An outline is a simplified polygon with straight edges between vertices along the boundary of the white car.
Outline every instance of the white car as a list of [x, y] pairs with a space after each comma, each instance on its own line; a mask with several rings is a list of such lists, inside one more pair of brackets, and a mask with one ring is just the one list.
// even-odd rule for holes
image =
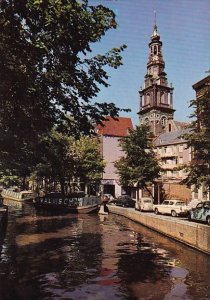
[[141, 211], [151, 211], [155, 210], [153, 208], [153, 199], [148, 197], [143, 197], [138, 200], [136, 200], [135, 209]]
[[154, 205], [154, 212], [157, 214], [169, 214], [174, 217], [178, 216], [179, 215], [188, 215], [190, 207], [188, 207], [184, 201], [176, 199], [177, 200], [164, 200], [162, 204], [156, 205]]

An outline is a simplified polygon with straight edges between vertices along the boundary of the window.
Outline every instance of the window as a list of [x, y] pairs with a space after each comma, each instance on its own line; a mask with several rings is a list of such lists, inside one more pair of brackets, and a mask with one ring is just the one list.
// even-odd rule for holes
[[162, 117], [161, 120], [162, 127], [163, 126], [167, 125], [166, 124], [166, 117]]
[[183, 152], [183, 145], [179, 145], [179, 152]]
[[206, 203], [205, 203], [203, 207], [205, 208], [203, 209], [210, 209], [210, 204]]
[[146, 104], [149, 104], [150, 102], [150, 96], [149, 92], [146, 96]]
[[157, 54], [157, 46], [155, 46], [154, 49], [154, 54]]
[[161, 204], [165, 205], [169, 205], [169, 201], [163, 201], [163, 203]]
[[186, 205], [185, 202], [179, 201], [181, 202], [176, 202], [176, 204], [174, 205], [181, 206], [185, 206]]
[[171, 124], [169, 124], [169, 128], [168, 129], [170, 133], [171, 131]]
[[149, 125], [149, 119], [147, 118], [145, 118], [145, 124], [148, 125]]
[[168, 203], [171, 205], [175, 205], [175, 202], [171, 201]]

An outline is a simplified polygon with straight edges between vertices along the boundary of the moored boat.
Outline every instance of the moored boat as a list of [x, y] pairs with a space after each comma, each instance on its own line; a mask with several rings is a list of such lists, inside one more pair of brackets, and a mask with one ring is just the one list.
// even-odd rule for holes
[[86, 196], [77, 194], [64, 196], [60, 193], [50, 193], [42, 197], [36, 197], [33, 202], [36, 209], [41, 209], [49, 211], [59, 212], [80, 213], [86, 214], [98, 211], [99, 207], [101, 201], [99, 197], [95, 196]]
[[15, 191], [11, 189], [3, 189], [2, 193], [1, 191], [1, 195], [5, 201], [9, 200], [21, 202], [32, 202], [36, 195], [33, 191]]

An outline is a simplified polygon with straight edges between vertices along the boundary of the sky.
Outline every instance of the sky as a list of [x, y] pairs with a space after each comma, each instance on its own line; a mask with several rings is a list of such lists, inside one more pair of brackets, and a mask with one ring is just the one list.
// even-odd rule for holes
[[163, 56], [165, 63], [165, 71], [167, 74], [168, 84], [172, 83], [174, 88], [174, 108], [176, 111], [173, 118], [178, 121], [190, 121], [189, 117], [193, 110], [189, 108], [190, 100], [195, 98], [195, 92], [192, 87], [193, 84], [207, 76], [206, 71], [210, 70], [210, 0], [106, 0], [89, 0], [89, 5], [96, 5], [101, 4], [112, 9], [115, 13], [118, 26], [116, 30], [109, 30], [101, 41], [92, 45], [93, 53], [102, 53], [126, 43], [127, 49], [122, 53], [123, 61], [123, 66], [117, 69], [108, 69], [110, 87], [106, 88], [102, 87], [96, 101], [113, 102], [120, 108], [130, 108], [132, 112], [128, 113], [122, 112], [120, 116], [131, 117], [134, 125], [139, 125], [139, 121], [137, 113], [139, 110], [139, 92], [140, 86], [143, 86], [149, 50], [148, 44], [153, 31], [154, 21], [154, 12], [156, 10], [158, 31], [163, 45]]

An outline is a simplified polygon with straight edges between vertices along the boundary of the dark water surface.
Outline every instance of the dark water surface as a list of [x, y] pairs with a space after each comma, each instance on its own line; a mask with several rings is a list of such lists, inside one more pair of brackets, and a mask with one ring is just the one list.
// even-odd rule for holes
[[0, 257], [0, 300], [60, 299], [97, 300], [138, 299], [169, 300], [190, 299], [195, 300], [210, 299], [210, 257], [200, 253], [162, 236], [122, 217], [111, 215], [107, 217], [100, 217], [96, 215], [75, 215], [53, 216], [37, 214], [32, 206], [27, 205], [22, 209], [10, 209], [6, 235], [1, 248]]

